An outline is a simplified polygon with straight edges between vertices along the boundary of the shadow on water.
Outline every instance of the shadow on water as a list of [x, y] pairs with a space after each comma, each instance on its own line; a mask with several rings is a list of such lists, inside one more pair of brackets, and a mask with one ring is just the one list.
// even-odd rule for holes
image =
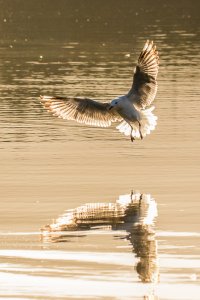
[[[115, 203], [88, 203], [71, 210], [68, 210], [51, 224], [45, 226], [41, 229], [42, 233], [41, 237], [44, 243], [53, 242], [51, 243], [67, 242], [71, 242], [73, 238], [78, 236], [84, 238], [91, 230], [94, 234], [98, 234], [100, 230], [111, 230], [115, 239], [125, 239], [129, 241], [132, 246], [133, 251], [138, 259], [135, 268], [142, 282], [152, 282], [157, 283], [159, 279], [159, 271], [157, 253], [157, 242], [155, 238], [155, 230], [154, 223], [157, 216], [157, 205], [155, 200], [148, 194], [132, 193], [131, 194], [121, 195]], [[124, 232], [118, 236], [117, 231]]]

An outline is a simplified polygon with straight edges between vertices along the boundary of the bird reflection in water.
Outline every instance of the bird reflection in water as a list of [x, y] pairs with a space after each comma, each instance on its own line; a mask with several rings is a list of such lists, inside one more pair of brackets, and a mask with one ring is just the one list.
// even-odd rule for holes
[[[159, 273], [157, 253], [157, 242], [155, 238], [155, 230], [154, 225], [157, 214], [157, 205], [155, 200], [149, 194], [131, 193], [127, 195], [120, 195], [118, 200], [114, 203], [88, 203], [76, 208], [77, 209], [68, 210], [62, 215], [52, 224], [44, 226], [41, 230], [43, 241], [50, 242], [65, 242], [74, 237], [77, 237], [77, 231], [80, 232], [78, 236], [83, 237], [87, 234], [87, 230], [93, 230], [108, 228], [108, 227], [116, 233], [117, 230], [122, 230], [126, 231], [125, 239], [129, 240], [133, 247], [133, 251], [138, 259], [137, 263], [135, 267], [141, 281], [145, 283], [150, 282], [157, 283], [159, 279]], [[121, 238], [119, 235], [114, 237]]]

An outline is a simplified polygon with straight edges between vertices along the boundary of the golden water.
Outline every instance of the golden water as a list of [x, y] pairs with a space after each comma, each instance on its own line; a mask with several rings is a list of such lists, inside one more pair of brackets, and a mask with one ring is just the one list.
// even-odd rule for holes
[[[199, 299], [200, 292], [199, 281], [200, 271], [199, 182], [199, 154], [200, 150], [199, 127], [199, 78], [200, 42], [195, 15], [191, 15], [190, 21], [182, 22], [178, 19], [176, 24], [157, 17], [157, 23], [150, 20], [144, 21], [133, 28], [124, 26], [122, 33], [118, 33], [113, 25], [107, 30], [86, 27], [89, 21], [82, 21], [85, 26], [85, 37], [69, 31], [69, 40], [63, 36], [58, 39], [44, 39], [45, 33], [41, 32], [43, 39], [35, 38], [25, 41], [21, 37], [15, 41], [13, 37], [1, 40], [0, 55], [0, 97], [1, 102], [0, 153], [1, 161], [0, 184], [1, 201], [0, 236], [0, 298], [49, 299], [99, 298], [104, 299]], [[131, 84], [133, 67], [146, 38], [154, 39], [160, 54], [160, 66], [158, 80], [158, 91], [155, 103], [155, 113], [158, 117], [158, 124], [156, 130], [142, 141], [131, 142], [113, 127], [106, 129], [88, 127], [54, 118], [43, 109], [38, 100], [39, 94], [58, 95], [84, 96], [106, 101], [127, 92]], [[52, 222], [67, 209], [73, 209], [86, 203], [114, 203], [120, 194], [128, 194], [132, 190], [151, 195], [157, 203], [158, 213], [155, 226], [156, 256], [160, 278], [149, 283], [143, 283], [136, 267], [139, 258], [124, 229], [117, 231], [108, 228], [68, 233], [63, 239], [41, 240], [41, 227]], [[52, 35], [60, 32], [58, 27]], [[140, 243], [139, 247], [143, 250], [144, 244]]]

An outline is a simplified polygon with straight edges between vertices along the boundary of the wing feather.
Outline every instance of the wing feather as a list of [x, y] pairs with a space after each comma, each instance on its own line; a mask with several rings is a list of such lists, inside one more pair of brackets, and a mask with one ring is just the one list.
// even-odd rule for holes
[[51, 113], [55, 116], [65, 119], [70, 120], [75, 120], [80, 123], [84, 123], [90, 125], [102, 127], [106, 127], [110, 126], [112, 122], [119, 121], [122, 119], [115, 111], [109, 111], [109, 103], [105, 103], [92, 100], [92, 99], [73, 97], [58, 97], [40, 96], [40, 100], [44, 107]]
[[128, 96], [132, 101], [134, 103], [141, 108], [144, 108], [152, 103], [155, 97], [157, 90], [157, 80], [156, 80], [158, 72], [159, 66], [159, 57], [158, 52], [155, 45], [153, 45], [153, 41], [149, 41], [147, 40], [142, 51], [139, 56], [137, 65], [134, 72], [133, 79], [133, 83], [131, 89], [128, 94]]

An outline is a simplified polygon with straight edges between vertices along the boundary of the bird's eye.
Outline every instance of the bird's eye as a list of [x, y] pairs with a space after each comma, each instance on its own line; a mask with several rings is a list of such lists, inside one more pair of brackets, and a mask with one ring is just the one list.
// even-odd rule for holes
[[115, 106], [117, 103], [118, 102], [115, 102]]

